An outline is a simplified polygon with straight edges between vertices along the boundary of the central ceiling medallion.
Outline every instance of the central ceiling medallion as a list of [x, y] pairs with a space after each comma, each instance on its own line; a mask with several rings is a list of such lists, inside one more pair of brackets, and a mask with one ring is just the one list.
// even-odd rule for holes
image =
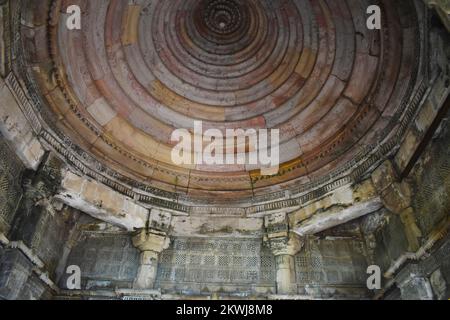
[[196, 11], [195, 16], [198, 32], [203, 33], [210, 33], [211, 37], [218, 36], [217, 40], [222, 36], [233, 36], [234, 40], [238, 41], [243, 34], [249, 30], [245, 27], [251, 17], [248, 5], [250, 1], [230, 0], [204, 0], [199, 2], [195, 10]]

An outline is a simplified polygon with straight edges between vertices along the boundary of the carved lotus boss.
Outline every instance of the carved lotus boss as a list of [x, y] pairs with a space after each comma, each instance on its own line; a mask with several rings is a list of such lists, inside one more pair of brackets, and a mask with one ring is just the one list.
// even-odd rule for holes
[[[68, 1], [53, 0], [37, 17], [49, 25], [37, 33], [39, 43], [49, 43], [49, 50], [33, 50], [35, 65], [32, 72], [44, 101], [48, 123], [62, 131], [82, 150], [91, 155], [111, 171], [105, 173], [129, 184], [132, 180], [140, 188], [148, 187], [193, 200], [230, 204], [288, 189], [295, 190], [302, 186], [315, 185], [349, 172], [378, 151], [377, 147], [397, 130], [398, 120], [405, 111], [405, 99], [415, 83], [417, 72], [416, 57], [420, 55], [417, 20], [403, 26], [399, 24], [401, 11], [416, 12], [407, 5], [399, 9], [387, 1], [383, 2], [384, 12], [390, 12], [383, 21], [383, 32], [366, 28], [367, 9], [359, 1], [261, 0], [139, 0], [132, 3], [119, 0], [92, 1], [74, 0], [70, 4], [80, 7], [80, 30], [67, 28]], [[202, 121], [204, 130], [217, 129], [225, 135], [227, 129], [279, 129], [279, 169], [275, 175], [261, 176], [260, 165], [235, 163], [231, 165], [177, 164], [172, 161], [172, 151], [177, 142], [170, 140], [175, 129], [185, 129], [193, 133], [194, 121]], [[255, 150], [247, 143], [242, 154], [247, 157]]]

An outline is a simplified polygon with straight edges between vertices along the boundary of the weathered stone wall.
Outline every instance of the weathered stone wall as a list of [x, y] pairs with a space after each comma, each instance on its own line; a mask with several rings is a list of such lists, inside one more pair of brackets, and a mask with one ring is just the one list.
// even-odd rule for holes
[[[117, 233], [82, 231], [69, 256], [66, 266], [75, 265], [80, 266], [82, 279], [82, 289], [89, 290], [102, 289], [127, 288], [131, 288], [136, 275], [139, 264], [139, 253], [137, 249], [133, 247], [130, 234], [124, 233]], [[60, 285], [61, 288], [66, 288], [66, 275], [61, 278]]]
[[50, 154], [37, 172], [29, 172], [24, 180], [24, 188], [25, 192], [24, 197], [14, 221], [14, 225], [11, 231], [10, 238], [11, 241], [23, 241], [45, 264], [46, 269], [52, 279], [56, 277], [56, 269], [63, 254], [64, 247], [76, 225], [78, 214], [76, 210], [68, 208], [63, 208], [57, 211], [52, 204], [52, 197], [60, 182], [60, 177], [59, 175], [62, 163]]
[[[23, 170], [23, 166], [18, 159], [14, 160], [14, 151], [4, 149], [1, 155], [4, 160], [0, 164], [2, 171], [2, 178], [6, 182], [1, 185], [2, 191], [0, 205], [3, 209], [2, 216], [9, 226], [8, 231], [5, 235], [6, 242], [2, 246], [3, 253], [0, 262], [0, 280], [1, 286], [0, 296], [6, 299], [26, 299], [49, 298], [51, 289], [38, 275], [42, 272], [48, 274], [49, 280], [55, 282], [58, 277], [57, 270], [66, 249], [67, 242], [75, 228], [78, 215], [76, 210], [62, 207], [61, 210], [56, 210], [51, 203], [51, 195], [58, 186], [58, 175], [60, 163], [50, 155], [37, 172]], [[6, 149], [6, 144], [2, 143], [1, 147]]]
[[0, 299], [14, 300], [18, 299], [25, 300], [49, 299], [51, 296], [49, 289], [37, 276], [32, 270], [34, 266], [33, 264], [23, 253], [16, 249], [2, 249], [0, 246]]
[[399, 288], [401, 299], [406, 300], [429, 300], [433, 299], [442, 300], [447, 300], [450, 295], [449, 285], [450, 273], [450, 240], [448, 237], [439, 244], [432, 254], [418, 261], [408, 263], [400, 270], [395, 279], [397, 287]]
[[360, 240], [348, 238], [326, 239], [307, 239], [305, 243], [305, 247], [296, 255], [295, 259], [296, 277], [299, 294], [323, 298], [332, 297], [336, 298], [343, 297], [367, 297], [367, 293], [365, 285], [366, 278], [367, 260], [365, 256], [364, 242]]
[[[409, 195], [411, 207], [405, 210], [411, 216], [392, 212], [387, 209], [364, 219], [362, 225], [362, 230], [366, 238], [368, 247], [371, 248], [373, 263], [381, 267], [382, 271], [389, 278], [384, 280], [385, 285], [391, 277], [399, 288], [391, 287], [385, 297], [395, 298], [400, 294], [403, 299], [436, 299], [448, 298], [448, 283], [450, 283], [448, 246], [449, 238], [444, 236], [448, 231], [448, 223], [450, 215], [450, 110], [442, 119], [439, 127], [429, 141], [410, 173], [402, 182], [407, 184], [411, 190]], [[412, 246], [408, 234], [412, 228], [417, 236], [417, 246]], [[401, 199], [394, 194], [392, 203], [401, 206]], [[420, 254], [424, 250], [432, 255], [426, 259], [427, 255]], [[432, 286], [433, 281], [439, 284]], [[411, 278], [410, 274], [417, 275]]]
[[71, 209], [69, 212], [58, 212], [60, 215], [53, 216], [47, 212], [43, 213], [37, 224], [35, 233], [30, 244], [30, 248], [43, 260], [50, 275], [56, 280], [56, 273], [59, 262], [63, 255], [64, 248], [75, 225], [75, 217]]
[[[262, 244], [261, 239], [237, 239], [233, 240], [213, 238], [177, 238], [172, 243], [171, 247], [162, 254], [158, 271], [157, 286], [162, 288], [169, 292], [181, 294], [209, 294], [217, 291], [233, 295], [276, 294], [276, 266], [275, 257]], [[339, 297], [367, 297], [365, 284], [367, 261], [364, 255], [363, 242], [358, 240], [348, 239], [307, 239], [304, 248], [295, 257], [295, 271], [297, 282], [298, 294], [324, 298], [328, 296]]]
[[[413, 190], [414, 190], [413, 204], [415, 217], [418, 225], [424, 237], [423, 244], [434, 233], [448, 222], [450, 218], [450, 112], [449, 110], [440, 127], [434, 136], [432, 142], [427, 148], [417, 164], [411, 174]], [[426, 298], [441, 299], [448, 299], [450, 296], [450, 237], [448, 236], [443, 240], [437, 242], [430, 257], [425, 260], [418, 263], [417, 267], [423, 275], [425, 281], [429, 282], [433, 292]], [[415, 300], [418, 296], [416, 288], [404, 287], [401, 295], [405, 298], [410, 297]]]
[[404, 253], [408, 251], [408, 242], [405, 233], [403, 224], [399, 215], [392, 213], [385, 209], [382, 213], [382, 218], [381, 227], [377, 228], [373, 234], [373, 238], [372, 239], [376, 245], [373, 249], [373, 257], [374, 263], [380, 267], [382, 271], [386, 271], [394, 261], [400, 257]]
[[15, 214], [22, 197], [22, 189], [20, 184], [24, 167], [20, 161], [15, 155], [15, 154], [8, 145], [0, 133], [0, 232], [8, 233]]
[[174, 239], [170, 247], [162, 253], [158, 270], [156, 287], [160, 287], [169, 292], [181, 294], [209, 294], [213, 292], [229, 293], [235, 295], [269, 294], [275, 292], [275, 258], [263, 247], [261, 238], [239, 238], [235, 239], [225, 238], [186, 238], [180, 237]]
[[[29, 300], [47, 298], [51, 297], [49, 289], [38, 277], [37, 274], [32, 271], [35, 266], [18, 248], [1, 245], [0, 248], [0, 299], [25, 299]], [[0, 133], [0, 232], [9, 237], [14, 231], [16, 218], [23, 214], [24, 194], [22, 183], [25, 167]], [[35, 238], [41, 239], [41, 243], [36, 246], [40, 248], [39, 256], [45, 261], [50, 261], [49, 265], [56, 265], [59, 252], [55, 252], [53, 256], [43, 254], [45, 250], [49, 251], [61, 243], [53, 235], [57, 233], [62, 234], [65, 230], [46, 221], [42, 223], [39, 231], [35, 233]], [[25, 234], [28, 229], [22, 230]]]
[[0, 1], [0, 75], [3, 76], [5, 75], [6, 67], [6, 59], [5, 55], [7, 54], [7, 51], [5, 47], [7, 42], [6, 43], [5, 39], [7, 36], [5, 30], [5, 21], [7, 18], [7, 14], [6, 9], [1, 5], [3, 5], [5, 1]]
[[424, 235], [428, 235], [436, 226], [436, 225], [449, 215], [450, 211], [450, 112], [449, 112], [440, 129], [436, 134], [430, 146], [423, 155], [412, 173], [413, 188], [414, 192], [413, 203], [414, 210], [418, 225]]
[[[155, 289], [160, 289], [164, 295], [206, 297], [214, 293], [235, 298], [258, 297], [267, 297], [277, 294], [276, 273], [276, 259], [264, 245], [261, 238], [183, 237], [174, 237], [168, 249], [162, 252], [159, 259]], [[365, 298], [369, 296], [365, 286], [367, 262], [363, 241], [352, 238], [311, 238], [306, 240], [305, 247], [295, 258], [295, 269], [297, 294], [317, 298]], [[81, 284], [82, 292], [94, 292], [105, 290], [115, 296], [117, 289], [132, 289], [139, 266], [139, 251], [132, 246], [130, 234], [116, 230], [102, 231], [92, 229], [84, 225], [85, 230], [81, 232], [73, 247], [65, 266], [76, 265], [80, 267], [82, 279]], [[66, 288], [67, 274], [63, 276], [58, 284], [62, 289]]]
[[449, 299], [450, 295], [450, 239], [448, 236], [445, 242], [444, 242], [432, 257], [428, 258], [425, 262], [428, 266], [429, 277], [434, 293], [434, 298], [437, 299], [445, 300]]

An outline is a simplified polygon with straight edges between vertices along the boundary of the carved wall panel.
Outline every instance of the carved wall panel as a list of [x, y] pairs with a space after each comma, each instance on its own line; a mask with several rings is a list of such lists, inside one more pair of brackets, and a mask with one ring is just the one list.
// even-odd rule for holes
[[440, 134], [435, 137], [436, 143], [431, 146], [423, 156], [421, 161], [416, 167], [413, 175], [415, 188], [415, 195], [413, 198], [413, 203], [419, 226], [424, 234], [429, 234], [443, 218], [449, 215], [450, 209], [450, 148], [448, 147], [450, 142], [450, 112], [447, 112], [447, 118], [441, 128]]
[[[108, 287], [113, 288], [117, 285], [120, 288], [124, 288], [131, 287], [136, 275], [139, 263], [139, 255], [138, 250], [133, 247], [130, 236], [127, 234], [113, 233], [83, 232], [79, 240], [71, 251], [67, 265], [79, 265], [82, 275], [82, 284], [83, 288], [89, 289], [101, 287]], [[66, 286], [62, 282], [61, 285]]]
[[309, 285], [324, 285], [331, 286], [348, 285], [365, 286], [367, 262], [364, 256], [363, 245], [362, 241], [348, 239], [336, 240], [318, 240], [308, 239], [305, 244], [305, 248], [298, 253], [295, 257], [295, 263], [297, 283], [300, 288]]
[[263, 248], [261, 239], [229, 239], [207, 238], [177, 238], [172, 241], [171, 247], [162, 253], [158, 270], [157, 287], [170, 288], [180, 291], [200, 291], [212, 286], [217, 288], [236, 287], [238, 291], [252, 291], [253, 286], [273, 287], [275, 283], [275, 263], [274, 258], [267, 250]]
[[22, 197], [21, 179], [24, 168], [22, 164], [13, 151], [9, 147], [0, 134], [0, 232], [2, 228], [9, 229], [9, 227]]

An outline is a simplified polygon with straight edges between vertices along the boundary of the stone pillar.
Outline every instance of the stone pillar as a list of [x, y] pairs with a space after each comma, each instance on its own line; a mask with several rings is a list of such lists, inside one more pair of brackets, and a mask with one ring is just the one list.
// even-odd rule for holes
[[414, 264], [410, 264], [401, 271], [396, 278], [396, 282], [398, 287], [400, 288], [402, 300], [433, 300], [433, 292], [432, 287], [430, 281], [422, 271], [419, 266]]
[[136, 232], [132, 239], [134, 246], [140, 250], [140, 264], [134, 286], [135, 289], [153, 289], [156, 280], [159, 257], [160, 253], [169, 247], [170, 243], [170, 238], [167, 234], [170, 225], [171, 217], [170, 213], [163, 212], [158, 210], [153, 210], [149, 218], [146, 228]]
[[408, 250], [411, 252], [416, 252], [420, 246], [420, 240], [422, 234], [416, 223], [414, 213], [412, 206], [412, 191], [410, 185], [404, 181], [400, 182], [392, 162], [388, 160], [386, 161], [373, 172], [372, 179], [374, 185], [382, 200], [385, 207], [391, 212], [399, 215], [404, 226], [405, 234], [408, 241]]
[[277, 292], [279, 294], [296, 294], [297, 292], [295, 286], [296, 282], [295, 275], [294, 256], [289, 254], [281, 254], [276, 257], [276, 264], [277, 272], [276, 270]]
[[282, 295], [297, 295], [294, 255], [303, 247], [299, 237], [289, 231], [288, 216], [284, 213], [277, 213], [265, 217], [265, 226], [266, 232], [264, 238], [264, 243], [272, 252], [275, 256], [276, 260], [276, 270], [277, 294]]

